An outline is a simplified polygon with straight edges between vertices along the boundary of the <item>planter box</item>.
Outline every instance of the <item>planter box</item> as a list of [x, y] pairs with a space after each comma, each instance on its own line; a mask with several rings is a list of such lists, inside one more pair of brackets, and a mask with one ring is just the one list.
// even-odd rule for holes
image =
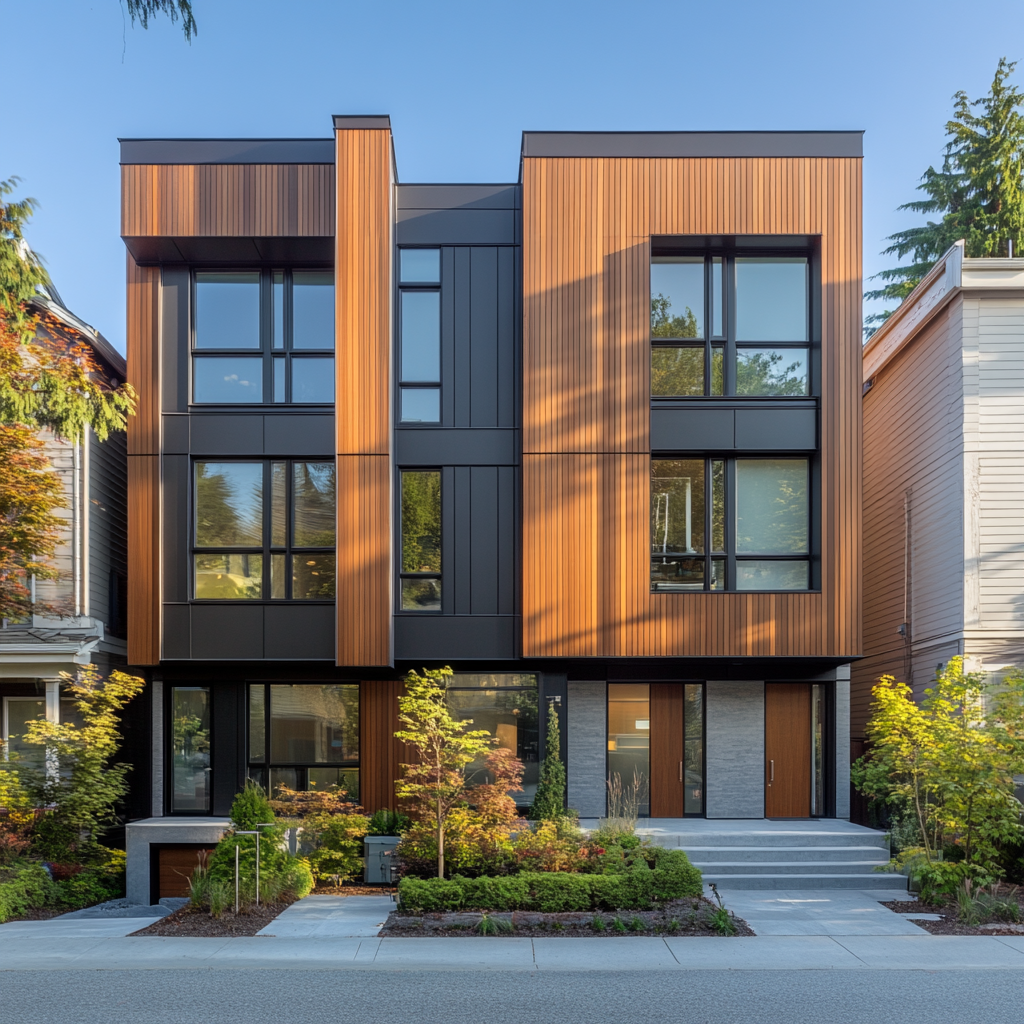
[[401, 837], [395, 836], [365, 836], [364, 841], [365, 858], [364, 863], [364, 884], [380, 884], [391, 885], [391, 868], [393, 852], [399, 843]]

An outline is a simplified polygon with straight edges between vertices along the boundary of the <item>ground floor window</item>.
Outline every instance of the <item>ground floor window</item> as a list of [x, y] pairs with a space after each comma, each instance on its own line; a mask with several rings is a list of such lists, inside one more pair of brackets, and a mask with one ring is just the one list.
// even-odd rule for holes
[[[523, 792], [511, 794], [521, 810], [533, 803], [539, 776], [538, 677], [534, 674], [512, 673], [466, 674], [457, 673], [452, 677], [448, 690], [449, 707], [457, 718], [472, 720], [474, 729], [486, 729], [498, 740], [496, 746], [512, 750], [524, 765]], [[476, 783], [488, 781], [482, 763], [470, 765], [468, 772]]]
[[295, 790], [325, 790], [335, 786], [345, 791], [352, 801], [359, 801], [359, 683], [329, 684], [260, 684], [249, 684], [248, 764], [250, 777], [267, 787], [272, 794], [281, 786]]
[[172, 758], [171, 813], [205, 814], [210, 812], [211, 780], [211, 737], [210, 688], [205, 686], [177, 686], [171, 688], [171, 728]]

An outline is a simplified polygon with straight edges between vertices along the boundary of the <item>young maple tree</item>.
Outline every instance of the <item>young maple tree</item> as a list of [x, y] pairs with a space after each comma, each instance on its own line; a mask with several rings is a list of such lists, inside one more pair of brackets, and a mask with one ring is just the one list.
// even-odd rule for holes
[[19, 618], [33, 609], [30, 578], [56, 578], [58, 574], [50, 562], [64, 524], [53, 512], [67, 505], [67, 498], [45, 455], [39, 431], [49, 431], [56, 439], [79, 442], [88, 426], [102, 443], [112, 432], [125, 429], [126, 417], [134, 412], [135, 394], [129, 383], [107, 380], [84, 340], [54, 316], [36, 312], [30, 302], [50, 280], [38, 256], [28, 248], [23, 231], [37, 204], [31, 199], [9, 200], [18, 179], [0, 180], [0, 463], [0, 617]]
[[396, 794], [401, 798], [414, 799], [424, 810], [424, 815], [432, 821], [437, 843], [437, 870], [439, 879], [444, 877], [445, 863], [444, 841], [448, 819], [455, 809], [465, 803], [469, 781], [466, 775], [467, 767], [490, 752], [497, 741], [487, 730], [472, 730], [473, 720], [456, 720], [450, 712], [447, 695], [448, 682], [453, 673], [450, 667], [424, 671], [422, 675], [410, 670], [406, 678], [406, 693], [399, 697], [399, 719], [404, 727], [394, 735], [410, 746], [418, 756], [415, 763], [401, 765], [404, 777], [396, 783]]

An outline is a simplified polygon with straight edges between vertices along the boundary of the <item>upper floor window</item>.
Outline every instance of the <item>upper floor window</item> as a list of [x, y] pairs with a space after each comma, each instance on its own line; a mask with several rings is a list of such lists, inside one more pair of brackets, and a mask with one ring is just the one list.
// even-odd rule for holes
[[439, 470], [405, 470], [400, 473], [401, 509], [401, 521], [400, 606], [403, 611], [441, 611], [441, 474]]
[[193, 347], [193, 401], [198, 404], [332, 404], [334, 400], [334, 284], [332, 271], [306, 270], [278, 270], [270, 271], [198, 271], [195, 275], [195, 305]]
[[652, 256], [651, 273], [651, 393], [653, 397], [740, 396], [794, 397], [810, 394], [809, 265], [807, 257], [689, 256]]
[[650, 500], [651, 590], [662, 592], [714, 590], [761, 591], [810, 589], [810, 467], [808, 459], [790, 458], [676, 458], [652, 459]]
[[441, 262], [439, 249], [402, 248], [399, 252], [399, 345], [398, 366], [399, 388], [399, 420], [403, 423], [438, 424], [441, 418]]
[[196, 600], [333, 600], [335, 591], [335, 467], [332, 461], [196, 461], [194, 470], [193, 591]]

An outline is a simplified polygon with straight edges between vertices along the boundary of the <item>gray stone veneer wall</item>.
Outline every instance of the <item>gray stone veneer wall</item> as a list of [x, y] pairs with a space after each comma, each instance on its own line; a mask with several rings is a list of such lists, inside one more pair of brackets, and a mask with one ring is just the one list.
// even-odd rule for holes
[[196, 817], [184, 818], [165, 817], [146, 819], [129, 823], [126, 827], [126, 897], [131, 904], [151, 905], [151, 855], [156, 855], [152, 846], [166, 844], [190, 844], [215, 846], [230, 826], [230, 820], [222, 818]]
[[850, 735], [850, 689], [851, 667], [847, 665], [837, 667], [835, 687], [835, 784], [836, 788], [835, 807], [836, 817], [846, 819], [850, 818], [850, 756], [851, 752]]
[[606, 812], [607, 687], [606, 682], [587, 682], [569, 681], [567, 685], [567, 772], [568, 806], [576, 810], [583, 817], [603, 817]]
[[764, 682], [748, 682], [709, 681], [706, 685], [706, 818], [764, 818]]

